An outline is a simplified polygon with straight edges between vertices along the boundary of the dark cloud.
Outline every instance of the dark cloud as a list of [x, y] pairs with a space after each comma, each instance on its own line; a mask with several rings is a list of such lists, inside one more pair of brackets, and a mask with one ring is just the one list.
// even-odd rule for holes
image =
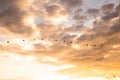
[[[120, 25], [119, 20], [117, 15], [116, 17], [110, 18], [114, 20], [106, 21], [102, 19], [103, 18], [95, 20], [93, 24], [94, 24], [94, 25], [93, 29], [88, 30], [88, 31], [78, 38], [78, 41], [82, 42], [80, 44], [83, 42], [85, 43], [85, 41], [87, 45], [88, 44], [88, 45], [85, 50], [80, 52], [81, 53], [75, 56], [79, 56], [78, 55], [81, 57], [74, 57], [72, 58], [74, 63], [74, 59], [76, 61], [83, 61], [87, 62], [90, 61], [91, 63], [95, 61], [104, 62], [115, 60], [113, 61], [117, 61], [118, 58], [120, 58], [118, 57], [120, 56], [116, 57], [116, 60], [112, 58], [114, 57], [113, 56], [111, 57], [109, 56], [113, 55], [114, 55], [115, 52], [118, 56], [119, 54], [118, 55], [118, 51], [117, 49], [113, 49], [113, 45], [117, 44], [117, 46], [120, 42], [120, 37], [117, 35], [120, 35]], [[89, 47], [90, 45], [90, 48], [86, 49], [88, 48], [87, 47]], [[111, 24], [113, 25], [110, 25]], [[92, 57], [93, 56], [95, 57]], [[102, 67], [102, 64], [101, 65]]]
[[59, 0], [59, 2], [69, 10], [74, 9], [72, 8], [80, 7], [82, 4], [83, 3], [82, 0]]
[[75, 13], [80, 13], [84, 11], [84, 10], [80, 8], [76, 10]]
[[82, 4], [82, 0], [61, 0], [59, 1], [67, 6], [72, 7], [80, 6]]
[[84, 10], [81, 8], [80, 8], [76, 10], [75, 13], [82, 13]]
[[119, 16], [119, 13], [115, 12], [111, 12], [113, 13], [109, 13], [102, 17], [103, 20], [110, 20], [114, 18]]
[[22, 11], [18, 5], [16, 5], [20, 3], [16, 0], [9, 0], [11, 1], [7, 0], [0, 0], [0, 24], [1, 26], [0, 27], [3, 27], [7, 29], [12, 32], [17, 33], [23, 33], [21, 34], [25, 33], [29, 33], [30, 32], [31, 34], [31, 30], [32, 31], [30, 27], [26, 26], [25, 27], [22, 21], [23, 18], [26, 14], [26, 12]]
[[79, 31], [80, 32], [87, 32], [85, 31], [90, 30], [82, 24], [78, 24], [77, 26], [76, 24], [75, 30]]
[[106, 60], [102, 57], [101, 57], [97, 59], [95, 60], [97, 61], [102, 61]]
[[44, 14], [44, 18], [47, 20], [51, 20], [53, 18], [58, 18], [56, 17], [60, 18], [61, 16], [64, 17], [62, 16], [67, 16], [68, 15], [68, 11], [66, 10], [58, 4], [49, 4], [45, 6], [45, 12], [43, 12]]
[[40, 23], [42, 24], [38, 24], [37, 27], [41, 34], [42, 39], [43, 38], [47, 38], [51, 37], [53, 33], [57, 30], [57, 26], [53, 24], [47, 23]]
[[91, 15], [94, 16], [98, 14], [99, 14], [99, 10], [94, 8], [92, 9], [88, 9], [86, 12], [86, 13]]
[[[101, 17], [101, 18], [94, 21], [93, 24], [94, 27], [93, 28], [89, 30], [77, 39], [81, 41], [82, 41], [86, 40], [84, 41], [89, 41], [94, 40], [92, 41], [99, 39], [97, 38], [101, 38], [98, 40], [103, 39], [105, 39], [110, 36], [116, 34], [114, 33], [118, 33], [120, 31], [120, 27], [118, 26], [120, 26], [118, 16], [119, 18], [119, 13], [117, 12], [114, 12], [110, 13], [104, 14], [106, 15]], [[116, 18], [118, 19], [115, 19]], [[111, 24], [113, 25], [110, 25]]]
[[108, 3], [110, 4], [106, 4], [101, 7], [101, 10], [104, 12], [102, 13], [107, 13], [112, 11], [114, 6], [114, 4], [112, 3]]
[[71, 26], [66, 28], [63, 30], [66, 32], [74, 31], [75, 29], [75, 27]]
[[[120, 32], [115, 32], [114, 35], [113, 35], [104, 42], [104, 44], [108, 46], [112, 46], [118, 44], [120, 44], [120, 36], [119, 38]], [[115, 35], [115, 33], [116, 33], [116, 34]]]
[[120, 32], [120, 22], [118, 21], [117, 23], [112, 25], [110, 28], [110, 30], [108, 34], [110, 35]]
[[38, 44], [34, 44], [35, 49], [37, 50], [41, 50], [41, 51], [45, 49], [45, 46], [39, 43]]
[[117, 8], [115, 8], [117, 12], [120, 12], [120, 3], [115, 7]]
[[60, 6], [56, 5], [48, 5], [48, 7], [47, 5], [45, 9], [47, 13], [51, 16], [55, 15], [56, 13], [60, 8]]
[[81, 36], [77, 39], [81, 41], [86, 41], [91, 40], [91, 39], [96, 37], [96, 35], [94, 34], [89, 35], [85, 34]]
[[78, 14], [77, 14], [73, 16], [73, 20], [74, 19], [78, 22], [83, 22], [88, 18], [85, 16], [81, 16]]
[[76, 35], [72, 35], [63, 33], [61, 35], [61, 39], [63, 40], [72, 41], [73, 39], [74, 37], [75, 39]]

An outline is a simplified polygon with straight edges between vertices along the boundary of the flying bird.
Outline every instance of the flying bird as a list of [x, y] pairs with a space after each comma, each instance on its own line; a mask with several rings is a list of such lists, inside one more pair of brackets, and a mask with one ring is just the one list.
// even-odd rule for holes
[[9, 41], [6, 42], [9, 43]]

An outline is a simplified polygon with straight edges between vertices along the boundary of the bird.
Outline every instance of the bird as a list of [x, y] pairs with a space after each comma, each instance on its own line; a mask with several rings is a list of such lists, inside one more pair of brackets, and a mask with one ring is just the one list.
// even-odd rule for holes
[[56, 42], [58, 41], [56, 40], [55, 40]]
[[51, 41], [51, 39], [48, 40]]
[[86, 44], [87, 46], [89, 45], [87, 44]]
[[77, 43], [79, 43], [78, 41]]
[[6, 42], [9, 43], [9, 41]]
[[93, 45], [96, 46], [96, 44]]
[[72, 42], [73, 41], [69, 42], [72, 43]]
[[103, 47], [103, 44], [101, 44], [101, 47]]

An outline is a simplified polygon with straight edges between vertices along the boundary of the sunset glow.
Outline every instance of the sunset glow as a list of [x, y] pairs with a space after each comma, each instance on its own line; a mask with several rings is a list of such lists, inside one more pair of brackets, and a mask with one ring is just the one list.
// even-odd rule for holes
[[120, 80], [120, 0], [0, 0], [0, 80]]

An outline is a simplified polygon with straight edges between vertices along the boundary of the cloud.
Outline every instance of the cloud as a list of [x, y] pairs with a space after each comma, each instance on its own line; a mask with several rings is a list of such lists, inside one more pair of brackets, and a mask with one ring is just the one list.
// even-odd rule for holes
[[101, 9], [103, 13], [107, 13], [112, 11], [114, 7], [114, 4], [112, 3], [108, 3], [110, 4], [106, 4], [101, 7]]
[[[12, 1], [5, 0], [1, 0], [0, 7], [0, 26], [1, 30], [0, 36], [2, 35], [3, 36], [0, 40], [1, 41], [0, 46], [0, 51], [12, 52], [16, 54], [20, 54], [28, 56], [31, 55], [37, 57], [37, 61], [40, 63], [53, 65], [57, 65], [72, 64], [76, 67], [60, 70], [63, 74], [78, 75], [86, 76], [85, 74], [92, 76], [96, 76], [100, 75], [100, 76], [104, 74], [104, 70], [109, 72], [109, 70], [114, 71], [115, 69], [119, 71], [119, 52], [120, 36], [119, 38], [120, 33], [119, 12], [119, 3], [116, 7], [115, 4], [104, 4], [102, 9], [103, 13], [100, 12], [100, 9], [96, 8], [87, 8], [82, 6], [83, 4], [82, 0], [54, 0], [46, 1], [42, 3], [42, 1], [33, 3], [34, 0], [28, 0], [29, 4], [25, 4], [28, 2], [26, 1], [21, 0], [19, 4], [17, 0], [10, 0]], [[53, 62], [47, 61], [52, 58], [54, 58], [58, 61]], [[25, 38], [23, 34], [28, 34], [28, 37]], [[17, 34], [23, 36], [18, 39], [18, 38]], [[90, 70], [95, 68], [98, 72], [94, 71]], [[93, 26], [91, 29], [91, 25], [89, 23], [90, 21]], [[84, 26], [87, 22], [88, 26]], [[34, 34], [31, 34], [33, 30]], [[7, 40], [9, 40], [9, 43], [7, 43]], [[8, 34], [3, 34], [6, 32]], [[98, 73], [99, 72], [101, 74], [95, 74]], [[12, 39], [15, 38], [16, 40]], [[47, 58], [43, 58], [46, 57], [47, 55]], [[106, 6], [108, 7], [103, 7]], [[5, 31], [8, 30], [10, 31]]]
[[73, 18], [78, 22], [83, 22], [88, 18], [85, 16], [81, 16], [78, 14], [76, 14], [76, 16], [75, 14]]
[[40, 14], [42, 15], [40, 16], [38, 16], [38, 17], [43, 19], [47, 22], [55, 24], [60, 24], [67, 20], [67, 18], [69, 14], [67, 10], [63, 8], [60, 4], [56, 3], [52, 4], [53, 3], [44, 5], [43, 9], [42, 9]]
[[59, 12], [60, 6], [58, 5], [48, 5], [48, 7], [47, 5], [45, 9], [49, 16], [50, 15], [51, 16], [57, 13], [58, 10]]
[[120, 3], [115, 7], [117, 8], [115, 8], [117, 12], [120, 12]]
[[64, 6], [66, 6], [64, 7], [68, 10], [75, 9], [76, 7], [80, 7], [82, 4], [83, 3], [82, 0], [59, 0], [60, 4]]
[[27, 14], [27, 12], [26, 11], [22, 11], [19, 6], [20, 5], [17, 5], [21, 3], [21, 0], [20, 3], [16, 0], [10, 0], [12, 1], [5, 0], [1, 0], [0, 3], [0, 8], [1, 6], [0, 11], [0, 27], [4, 27], [5, 28], [11, 32], [15, 33], [19, 33], [23, 34], [26, 33], [30, 33], [28, 32], [32, 33], [32, 29], [28, 26], [26, 26], [24, 25], [22, 19], [23, 21], [23, 19]]
[[80, 13], [84, 11], [82, 8], [80, 8], [76, 10], [75, 13]]
[[55, 17], [63, 16], [64, 14], [64, 16], [68, 14], [67, 11], [58, 4], [53, 4], [49, 5], [49, 3], [45, 8], [45, 10], [48, 16], [46, 17], [52, 17], [50, 18]]
[[72, 35], [65, 33], [67, 34], [63, 33], [61, 36], [62, 41], [63, 40], [72, 41], [76, 36], [77, 35]]
[[[118, 32], [119, 31], [119, 27], [118, 26], [120, 25], [119, 22], [119, 13], [115, 12], [111, 12], [113, 13], [108, 13], [104, 16], [100, 16], [102, 17], [96, 19], [93, 23], [94, 28], [93, 26], [93, 28], [88, 30], [87, 33], [83, 34], [80, 38], [77, 39], [80, 40], [89, 40], [87, 41], [94, 39], [98, 37], [103, 37], [104, 39], [104, 36], [108, 36], [108, 34], [112, 34], [111, 35]], [[106, 24], [107, 23], [109, 24]]]
[[[117, 47], [116, 51], [114, 48], [113, 50], [113, 45], [118, 44], [120, 43], [119, 40], [120, 38], [116, 36], [118, 36], [120, 34], [119, 31], [120, 30], [118, 26], [120, 26], [119, 21], [119, 15], [117, 12], [113, 12], [111, 13], [107, 13], [103, 19], [103, 16], [102, 16], [98, 18], [93, 22], [93, 26], [95, 26], [91, 29], [87, 30], [87, 32], [86, 32], [78, 38], [78, 40], [80, 43], [81, 47], [85, 47], [86, 48], [82, 48], [79, 52], [75, 52], [75, 53], [79, 53], [79, 54], [75, 56], [75, 55], [70, 59], [73, 59], [73, 62], [81, 61], [85, 62], [84, 61], [88, 63], [88, 62], [92, 62], [91, 63], [96, 61], [99, 62], [104, 62], [102, 63], [110, 61], [114, 60], [112, 61], [117, 61], [119, 57], [118, 56], [115, 60], [114, 57], [115, 57], [114, 52], [115, 54], [116, 52], [117, 56], [119, 51], [117, 49], [119, 48]], [[113, 64], [111, 63], [107, 64], [111, 66], [111, 68], [116, 67], [111, 65]], [[100, 63], [99, 69], [100, 68], [104, 69], [102, 68], [103, 64]], [[82, 46], [82, 43], [84, 43], [84, 46]], [[109, 57], [108, 55], [109, 53]], [[89, 45], [86, 45], [87, 44]], [[77, 57], [78, 56], [80, 57]]]
[[118, 19], [118, 22], [117, 22], [110, 27], [110, 32], [107, 34], [111, 34], [109, 35], [117, 33], [120, 31], [120, 24]]
[[94, 9], [89, 9], [85, 12], [89, 15], [89, 14], [93, 16], [94, 16], [98, 14], [99, 14], [100, 11], [98, 9], [92, 8]]
[[41, 33], [41, 37], [44, 38], [48, 38], [53, 35], [51, 34], [53, 33], [57, 30], [58, 26], [50, 23], [40, 23], [42, 24], [38, 24], [37, 26], [40, 31], [39, 32]]
[[103, 20], [110, 20], [111, 19], [119, 16], [119, 13], [115, 12], [111, 12], [113, 13], [109, 13], [101, 18], [103, 18]]

